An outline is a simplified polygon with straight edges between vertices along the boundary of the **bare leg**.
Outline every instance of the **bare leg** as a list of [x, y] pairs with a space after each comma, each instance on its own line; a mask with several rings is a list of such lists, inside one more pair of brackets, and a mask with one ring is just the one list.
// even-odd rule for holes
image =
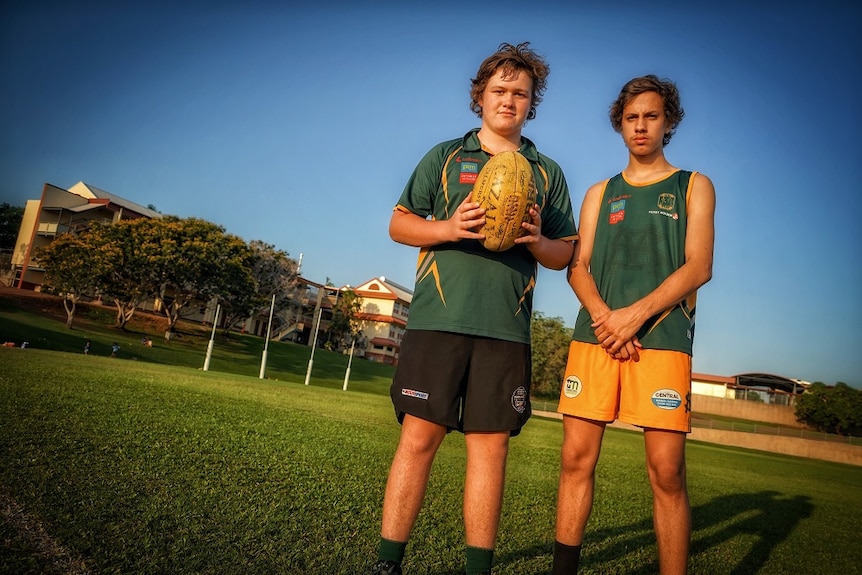
[[381, 537], [389, 540], [406, 542], [421, 508], [428, 482], [431, 466], [437, 451], [446, 435], [445, 427], [407, 414], [403, 420], [400, 440], [390, 469], [385, 492], [382, 517]]
[[467, 453], [467, 463], [464, 498], [464, 514], [466, 541], [468, 546], [494, 550], [500, 519], [505, 479], [506, 463], [510, 433], [506, 431], [489, 433], [470, 432], [465, 434]]
[[561, 459], [561, 468], [558, 493], [556, 524], [556, 540], [566, 545], [574, 546], [581, 545], [587, 522], [592, 509], [595, 478], [594, 473], [600, 452], [605, 423], [582, 419], [564, 415], [563, 427], [564, 431]]
[[654, 525], [658, 547], [660, 570], [661, 575], [681, 575], [687, 572], [691, 527], [690, 505], [687, 492], [685, 456], [685, 434], [680, 432], [652, 429], [645, 429], [645, 442], [647, 461], [647, 469], [653, 493]]

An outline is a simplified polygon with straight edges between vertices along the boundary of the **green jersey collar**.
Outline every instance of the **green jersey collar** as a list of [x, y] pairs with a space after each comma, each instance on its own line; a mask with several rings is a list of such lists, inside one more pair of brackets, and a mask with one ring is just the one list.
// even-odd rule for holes
[[[478, 137], [479, 128], [474, 128], [464, 136], [462, 144], [463, 148], [466, 152], [476, 152], [481, 151], [481, 144]], [[533, 142], [529, 139], [522, 136], [519, 152], [530, 161], [534, 163], [538, 162], [538, 152]]]

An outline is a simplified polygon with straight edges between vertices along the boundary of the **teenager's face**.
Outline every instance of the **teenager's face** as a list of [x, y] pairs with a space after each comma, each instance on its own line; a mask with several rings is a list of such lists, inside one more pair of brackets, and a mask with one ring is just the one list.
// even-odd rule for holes
[[662, 150], [664, 136], [668, 130], [667, 122], [662, 99], [656, 92], [644, 92], [634, 97], [623, 109], [621, 131], [625, 144], [631, 153], [638, 156], [649, 155]]
[[526, 120], [530, 110], [533, 81], [530, 75], [524, 71], [514, 70], [511, 74], [507, 74], [503, 69], [498, 69], [488, 82], [483, 92], [482, 97], [479, 103], [482, 109], [482, 122], [483, 126], [503, 136], [507, 136], [515, 134], [520, 135], [521, 128]]

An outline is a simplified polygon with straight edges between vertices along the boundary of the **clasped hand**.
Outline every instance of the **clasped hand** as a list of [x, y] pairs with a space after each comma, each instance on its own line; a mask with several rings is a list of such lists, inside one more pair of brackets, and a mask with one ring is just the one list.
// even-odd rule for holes
[[641, 323], [634, 312], [629, 307], [612, 310], [595, 320], [591, 325], [600, 344], [611, 357], [622, 362], [630, 360], [639, 361], [639, 350], [643, 348], [636, 336], [637, 330], [641, 328]]

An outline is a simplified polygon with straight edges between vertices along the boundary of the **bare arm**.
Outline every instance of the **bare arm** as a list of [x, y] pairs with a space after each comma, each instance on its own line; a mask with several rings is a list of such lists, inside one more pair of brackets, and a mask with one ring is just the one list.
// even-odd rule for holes
[[446, 220], [429, 220], [415, 214], [397, 209], [392, 212], [389, 228], [390, 237], [396, 242], [416, 247], [427, 247], [447, 242], [454, 242], [464, 239], [483, 239], [484, 235], [471, 231], [477, 227], [485, 223], [484, 209], [480, 208], [478, 203], [472, 201], [472, 194], [469, 194], [458, 207], [450, 218]]
[[711, 279], [713, 258], [715, 193], [712, 182], [703, 174], [696, 174], [688, 206], [685, 252], [685, 263], [670, 275], [654, 290], [631, 305], [596, 316], [591, 314], [596, 335], [604, 348], [612, 355], [616, 353], [631, 340], [644, 323], [651, 317], [678, 304], [684, 298]]
[[[580, 301], [590, 315], [593, 321], [608, 314], [611, 310], [600, 294], [594, 279], [590, 271], [590, 265], [596, 230], [600, 203], [605, 182], [599, 182], [587, 190], [581, 209], [580, 217], [579, 240], [575, 246], [574, 253], [567, 272], [569, 283]], [[615, 359], [621, 361], [633, 360], [638, 362], [639, 356], [638, 349], [640, 345], [636, 338], [632, 338], [613, 353], [607, 352]]]
[[579, 222], [579, 239], [574, 248], [574, 252], [568, 268], [567, 275], [569, 283], [581, 303], [594, 321], [611, 311], [609, 307], [600, 295], [594, 279], [590, 272], [590, 263], [594, 245], [598, 214], [604, 182], [600, 182], [590, 187], [585, 195], [580, 211]]

